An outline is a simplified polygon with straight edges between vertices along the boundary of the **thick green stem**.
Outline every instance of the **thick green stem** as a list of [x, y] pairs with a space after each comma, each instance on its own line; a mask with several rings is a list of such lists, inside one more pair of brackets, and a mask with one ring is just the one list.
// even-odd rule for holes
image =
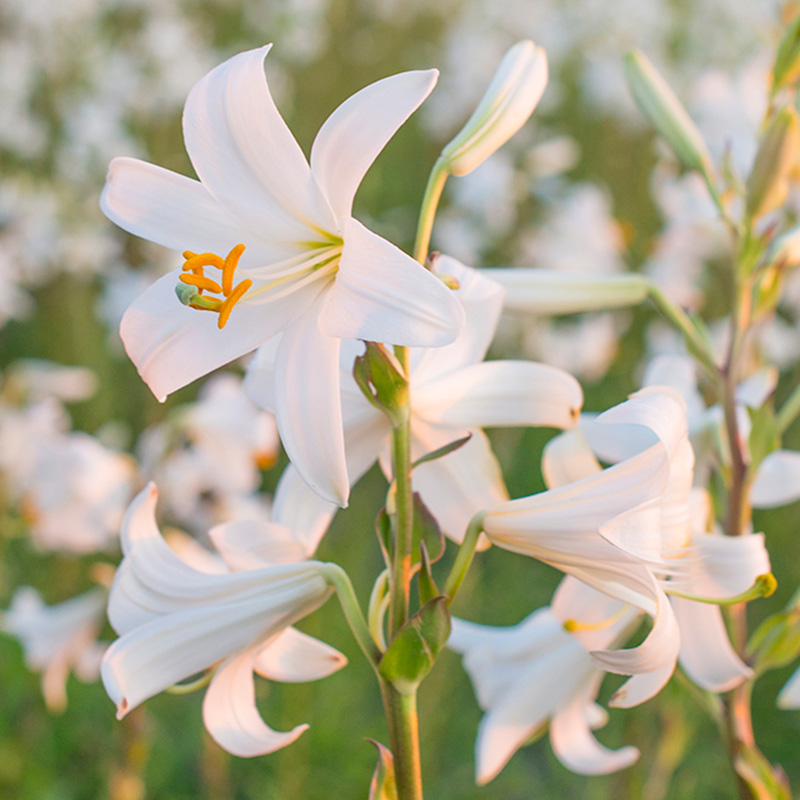
[[408, 406], [404, 419], [392, 431], [391, 449], [395, 492], [394, 539], [394, 548], [392, 569], [390, 617], [390, 635], [404, 624], [408, 616], [411, 572], [411, 556], [413, 532], [413, 496], [411, 482], [410, 425]]
[[416, 693], [407, 694], [400, 692], [388, 682], [381, 680], [381, 688], [393, 757], [398, 800], [423, 800], [420, 757]]

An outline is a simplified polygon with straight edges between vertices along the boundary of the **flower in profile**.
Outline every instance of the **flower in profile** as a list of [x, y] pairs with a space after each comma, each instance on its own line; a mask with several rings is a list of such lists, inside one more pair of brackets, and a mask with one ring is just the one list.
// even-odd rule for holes
[[100, 662], [105, 647], [96, 640], [105, 616], [106, 591], [98, 588], [51, 606], [45, 605], [36, 589], [27, 586], [17, 589], [12, 598], [10, 607], [3, 616], [2, 629], [18, 638], [23, 648], [27, 667], [42, 674], [42, 692], [48, 708], [55, 712], [64, 711], [67, 702], [66, 685], [70, 671], [85, 682], [97, 680]]
[[[433, 349], [413, 349], [410, 354], [411, 456], [414, 461], [469, 435], [471, 440], [454, 452], [414, 467], [414, 486], [447, 535], [460, 543], [471, 518], [482, 509], [508, 499], [499, 464], [482, 427], [519, 425], [570, 428], [576, 424], [583, 397], [579, 383], [564, 371], [544, 364], [511, 360], [483, 361], [496, 329], [502, 309], [504, 290], [489, 277], [447, 256], [438, 256], [434, 268], [455, 278], [460, 287], [453, 293], [464, 307], [467, 323], [460, 337], [449, 346]], [[384, 413], [368, 402], [353, 377], [354, 346], [342, 350], [341, 379], [348, 472], [354, 482], [379, 458], [387, 476], [391, 475], [390, 443], [392, 426]], [[288, 500], [325, 511], [324, 503], [298, 497], [303, 490], [290, 466], [277, 489], [275, 506], [282, 508]], [[264, 349], [246, 379], [253, 396], [265, 395], [263, 388], [273, 382], [271, 373], [274, 368]]]
[[134, 499], [123, 524], [122, 541], [124, 556], [109, 596], [109, 621], [121, 637], [109, 647], [102, 664], [102, 680], [121, 717], [150, 697], [198, 673], [209, 670], [211, 677], [203, 708], [205, 726], [214, 739], [229, 752], [245, 757], [271, 752], [294, 741], [308, 726], [301, 725], [288, 732], [275, 732], [264, 723], [256, 707], [253, 673], [279, 681], [307, 681], [327, 676], [343, 666], [346, 659], [330, 646], [289, 627], [324, 603], [331, 591], [323, 575], [324, 564], [304, 560], [307, 548], [286, 526], [276, 523], [242, 522], [219, 526], [210, 533], [220, 557], [219, 563], [178, 556], [163, 539], [154, 520], [157, 491], [152, 483]]
[[598, 744], [591, 731], [605, 724], [606, 712], [594, 703], [603, 675], [590, 656], [592, 651], [606, 648], [625, 639], [638, 625], [638, 611], [625, 603], [602, 594], [567, 575], [562, 581], [550, 606], [539, 609], [515, 626], [498, 628], [455, 619], [448, 646], [464, 655], [464, 665], [472, 680], [480, 706], [486, 712], [481, 722], [476, 743], [476, 779], [479, 786], [489, 782], [500, 772], [516, 750], [549, 721], [550, 740], [555, 754], [568, 769], [581, 774], [605, 774], [625, 768], [638, 758], [638, 750], [631, 746], [612, 751]]
[[288, 454], [308, 484], [325, 498], [346, 505], [349, 488], [345, 464], [339, 392], [339, 353], [341, 337], [413, 346], [441, 346], [454, 340], [463, 324], [463, 311], [449, 289], [413, 259], [351, 217], [352, 202], [361, 179], [388, 140], [430, 93], [438, 77], [435, 70], [402, 73], [374, 83], [345, 101], [324, 123], [312, 146], [309, 163], [274, 105], [262, 68], [269, 46], [236, 55], [210, 72], [193, 87], [186, 102], [183, 121], [185, 143], [199, 182], [129, 157], [113, 160], [100, 204], [108, 217], [129, 232], [183, 253], [183, 266], [160, 279], [132, 304], [122, 320], [121, 335], [132, 361], [159, 400], [213, 369], [255, 349], [282, 332], [277, 355], [274, 392], [277, 423]]

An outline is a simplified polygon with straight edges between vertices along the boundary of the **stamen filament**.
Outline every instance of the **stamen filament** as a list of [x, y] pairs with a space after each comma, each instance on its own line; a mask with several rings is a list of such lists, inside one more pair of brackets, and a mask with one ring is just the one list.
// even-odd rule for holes
[[566, 631], [571, 633], [583, 631], [594, 631], [606, 629], [622, 618], [628, 611], [630, 606], [624, 605], [614, 614], [605, 619], [595, 623], [584, 623], [574, 619], [568, 619], [563, 622], [563, 627]]

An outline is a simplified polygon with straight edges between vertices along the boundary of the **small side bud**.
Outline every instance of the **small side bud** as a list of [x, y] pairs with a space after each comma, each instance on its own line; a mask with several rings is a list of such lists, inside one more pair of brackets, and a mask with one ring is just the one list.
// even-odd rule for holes
[[408, 383], [401, 365], [395, 356], [382, 345], [374, 342], [365, 342], [366, 352], [355, 359], [353, 373], [355, 380], [370, 403], [384, 412], [394, 424], [403, 421], [407, 413], [408, 393]]
[[796, 83], [800, 75], [800, 15], [799, 15], [786, 30], [777, 51], [772, 71], [772, 83], [771, 90], [773, 94]]
[[702, 136], [687, 112], [672, 90], [645, 55], [637, 49], [626, 54], [623, 60], [626, 79], [635, 101], [641, 110], [648, 118], [685, 168], [698, 171], [707, 176], [712, 175], [711, 158]]
[[481, 101], [463, 128], [443, 150], [441, 157], [449, 173], [459, 176], [468, 174], [499, 148], [518, 131], [532, 113], [541, 98], [548, 79], [546, 52], [528, 39], [516, 44], [506, 53]]
[[797, 163], [800, 152], [800, 123], [796, 109], [787, 105], [773, 117], [762, 138], [747, 183], [746, 212], [751, 219], [755, 219], [779, 207], [785, 200], [788, 190], [788, 181], [790, 173]]

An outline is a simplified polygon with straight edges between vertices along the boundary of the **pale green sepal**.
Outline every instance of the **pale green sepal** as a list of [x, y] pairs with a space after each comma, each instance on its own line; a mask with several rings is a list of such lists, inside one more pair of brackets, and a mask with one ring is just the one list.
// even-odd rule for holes
[[371, 782], [368, 800], [398, 800], [398, 793], [395, 778], [394, 760], [391, 751], [378, 741], [367, 739], [369, 743], [375, 746], [378, 751], [378, 762]]
[[772, 85], [771, 90], [773, 94], [796, 83], [800, 74], [800, 14], [787, 28], [777, 51], [772, 71]]

